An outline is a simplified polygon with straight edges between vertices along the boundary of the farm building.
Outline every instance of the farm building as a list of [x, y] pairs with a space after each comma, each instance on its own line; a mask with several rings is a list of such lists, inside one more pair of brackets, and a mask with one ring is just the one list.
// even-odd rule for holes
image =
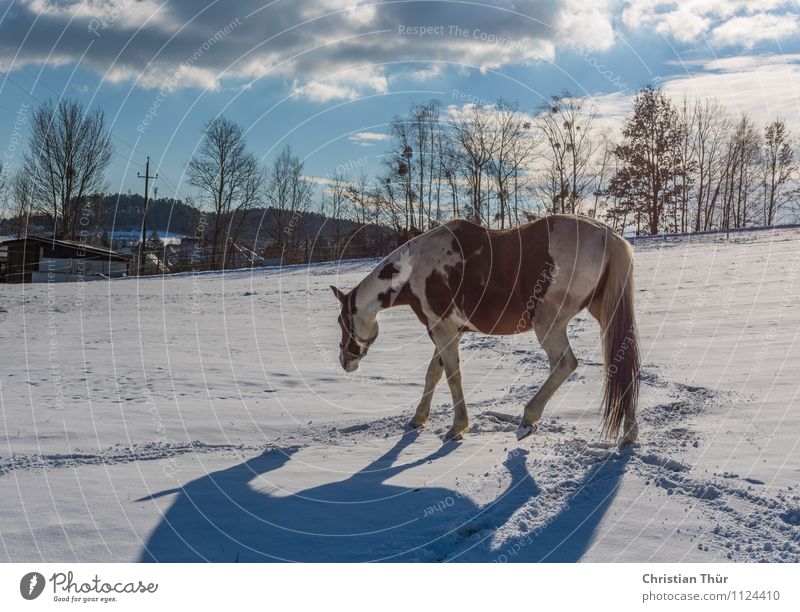
[[0, 243], [0, 282], [11, 283], [86, 281], [127, 276], [129, 268], [129, 256], [102, 248], [91, 246], [80, 242], [34, 237], [20, 238]]

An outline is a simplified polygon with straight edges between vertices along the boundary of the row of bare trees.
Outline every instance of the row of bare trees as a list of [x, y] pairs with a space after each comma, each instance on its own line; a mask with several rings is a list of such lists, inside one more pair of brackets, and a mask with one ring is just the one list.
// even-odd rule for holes
[[517, 103], [501, 100], [492, 105], [472, 104], [444, 109], [435, 101], [413, 106], [407, 115], [395, 117], [389, 129], [390, 144], [380, 172], [372, 183], [362, 176], [353, 182], [339, 173], [332, 177], [326, 190], [326, 213], [336, 220], [346, 213], [354, 220], [385, 224], [404, 237], [433, 227], [452, 217], [464, 217], [487, 226], [504, 228], [550, 213], [595, 213], [599, 202], [599, 190], [609, 173], [611, 150], [607, 135], [594, 128], [594, 115], [586, 107], [586, 102], [563, 93], [535, 112], [521, 112]]
[[734, 119], [717, 101], [706, 99], [676, 104], [658, 87], [644, 87], [634, 97], [633, 108], [616, 142], [608, 128], [602, 130], [588, 101], [563, 93], [532, 112], [521, 111], [516, 103], [501, 100], [496, 104], [471, 104], [443, 109], [434, 101], [412, 107], [407, 115], [394, 118], [389, 129], [390, 143], [381, 172], [372, 180], [335, 175], [326, 189], [325, 202], [328, 215], [338, 220], [349, 213], [351, 219], [386, 224], [403, 236], [425, 230], [458, 215], [489, 226], [503, 228], [551, 213], [579, 213], [607, 220], [620, 230], [640, 234], [699, 231], [771, 224], [794, 220], [798, 196], [795, 142], [784, 121], [777, 119], [760, 129], [746, 113]]
[[620, 144], [613, 148], [617, 170], [602, 193], [607, 199], [606, 217], [620, 228], [633, 227], [637, 233], [690, 232], [773, 224], [777, 222], [794, 220], [798, 195], [798, 169], [795, 156], [796, 144], [784, 121], [778, 118], [759, 129], [747, 113], [734, 118], [715, 100], [684, 101], [679, 105], [674, 104], [659, 88], [647, 87], [637, 93], [632, 114], [625, 123]]
[[[305, 223], [319, 193], [322, 211], [331, 219], [330, 257], [342, 256], [355, 243], [363, 254], [384, 249], [454, 217], [465, 217], [489, 227], [504, 228], [552, 213], [577, 213], [605, 219], [621, 231], [642, 233], [685, 232], [764, 225], [794, 220], [798, 197], [798, 172], [795, 139], [781, 118], [760, 127], [746, 113], [735, 117], [713, 99], [673, 101], [658, 87], [644, 87], [637, 94], [619, 135], [602, 128], [589, 101], [562, 93], [534, 110], [522, 111], [515, 101], [442, 107], [435, 101], [416, 105], [390, 123], [387, 152], [375, 177], [330, 174], [320, 188], [304, 174], [304, 163], [287, 145], [265, 165], [249, 147], [243, 127], [222, 116], [206, 123], [201, 141], [187, 168], [188, 183], [196, 189], [208, 214], [202, 224], [214, 264], [222, 267], [244, 231], [255, 223], [268, 238], [274, 252], [293, 259], [306, 258], [311, 235]], [[20, 166], [11, 176], [0, 169], [0, 196], [23, 233], [27, 215], [38, 213], [50, 219], [55, 236], [75, 239], [95, 195], [105, 190], [104, 174], [115, 152], [102, 110], [87, 111], [77, 102], [62, 98], [57, 104], [46, 102], [32, 114], [28, 147]], [[354, 225], [375, 231], [353, 231]]]
[[[187, 166], [188, 183], [197, 189], [207, 214], [199, 225], [208, 250], [211, 266], [223, 267], [231, 249], [235, 249], [244, 225], [259, 222], [279, 253], [297, 251], [302, 240], [304, 216], [312, 207], [313, 186], [303, 177], [303, 163], [288, 147], [281, 151], [269, 166], [263, 165], [249, 149], [243, 127], [223, 117], [207, 122], [197, 151]], [[88, 230], [90, 220], [94, 231], [99, 218], [95, 204], [105, 188], [105, 172], [114, 154], [110, 133], [101, 110], [86, 111], [79, 102], [64, 98], [55, 105], [48, 100], [32, 114], [28, 147], [20, 166], [11, 176], [0, 167], [0, 197], [5, 215], [13, 221], [16, 235], [23, 236], [29, 231], [28, 222], [32, 214], [48, 220], [51, 233], [57, 238], [76, 239]]]
[[[203, 251], [210, 267], [224, 267], [229, 257], [242, 248], [238, 240], [247, 224], [258, 224], [261, 236], [267, 236], [274, 254], [294, 260], [301, 250], [307, 250], [306, 217], [312, 206], [314, 187], [303, 174], [303, 162], [286, 146], [269, 165], [263, 165], [248, 147], [244, 129], [234, 122], [220, 116], [206, 124], [196, 153], [189, 162], [187, 169], [188, 183], [198, 190], [205, 213], [198, 221], [196, 235], [203, 237]], [[45, 102], [33, 114], [30, 121], [28, 147], [20, 166], [11, 175], [0, 165], [0, 199], [3, 215], [12, 221], [10, 225], [17, 236], [25, 236], [33, 229], [29, 219], [36, 217], [37, 226], [44, 220], [43, 231], [64, 239], [99, 239], [107, 228], [97, 229], [102, 220], [96, 204], [105, 188], [105, 172], [115, 152], [102, 110], [86, 110], [79, 102], [65, 98], [56, 103]]]
[[[617, 144], [607, 130], [600, 130], [586, 101], [562, 93], [534, 112], [521, 112], [517, 104], [501, 100], [496, 104], [443, 109], [435, 101], [413, 106], [407, 115], [393, 119], [390, 128], [390, 144], [380, 172], [373, 180], [363, 174], [353, 179], [339, 172], [329, 175], [321, 192], [323, 209], [333, 224], [332, 257], [345, 255], [345, 248], [360, 245], [359, 255], [369, 251], [364, 231], [354, 238], [346, 220], [362, 226], [389, 226], [398, 242], [458, 215], [500, 229], [551, 213], [578, 213], [604, 218], [621, 230], [637, 233], [682, 232], [775, 223], [798, 195], [794, 143], [784, 122], [776, 119], [760, 132], [746, 114], [732, 121], [719, 103], [710, 99], [676, 105], [660, 89], [647, 87], [638, 92]], [[260, 181], [247, 206], [266, 205], [270, 219], [265, 229], [284, 253], [296, 252], [307, 239], [302, 216], [312, 208], [313, 187], [302, 175], [303, 163], [284, 148]], [[238, 235], [225, 209], [214, 207], [230, 238]], [[226, 144], [210, 123], [205, 136], [218, 147], [239, 150]], [[378, 252], [391, 243], [383, 232], [375, 232], [372, 249]], [[242, 138], [241, 129], [220, 118], [230, 131]], [[223, 164], [218, 163], [210, 174], [219, 178]], [[252, 159], [244, 166], [258, 173]], [[193, 177], [192, 184], [202, 188], [202, 182]]]
[[206, 124], [198, 150], [188, 164], [187, 173], [189, 184], [197, 188], [211, 215], [209, 233], [205, 238], [211, 249], [211, 258], [217, 267], [223, 268], [233, 249], [238, 249], [243, 227], [249, 223], [258, 223], [262, 233], [269, 237], [274, 253], [289, 259], [295, 259], [307, 239], [305, 228], [306, 215], [312, 208], [314, 185], [303, 176], [303, 161], [293, 154], [289, 146], [282, 149], [270, 165], [262, 165], [254, 153], [248, 149], [245, 131], [240, 125], [224, 117], [219, 117]]

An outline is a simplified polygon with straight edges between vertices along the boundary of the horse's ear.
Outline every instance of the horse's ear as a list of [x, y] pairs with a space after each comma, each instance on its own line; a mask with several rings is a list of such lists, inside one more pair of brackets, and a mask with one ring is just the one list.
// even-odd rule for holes
[[334, 294], [343, 305], [346, 301], [346, 294], [343, 292], [338, 288], [332, 285], [330, 287]]

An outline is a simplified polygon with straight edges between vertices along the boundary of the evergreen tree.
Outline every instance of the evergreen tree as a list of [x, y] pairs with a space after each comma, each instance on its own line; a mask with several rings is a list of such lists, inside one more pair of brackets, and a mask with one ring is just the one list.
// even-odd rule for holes
[[683, 170], [685, 161], [680, 151], [680, 144], [684, 127], [674, 106], [661, 89], [653, 86], [646, 86], [635, 95], [633, 115], [627, 119], [623, 131], [623, 142], [613, 150], [619, 162], [619, 168], [610, 181], [608, 192], [617, 199], [618, 207], [627, 214], [632, 213], [637, 222], [637, 231], [643, 229], [652, 234], [657, 234], [664, 224], [664, 212], [675, 205], [675, 200], [682, 190], [685, 178], [689, 175]]

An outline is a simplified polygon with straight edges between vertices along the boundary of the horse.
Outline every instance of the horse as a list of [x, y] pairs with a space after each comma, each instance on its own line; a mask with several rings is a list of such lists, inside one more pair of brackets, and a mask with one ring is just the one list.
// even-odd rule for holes
[[409, 306], [426, 329], [435, 347], [426, 375], [423, 394], [409, 426], [416, 429], [426, 425], [435, 388], [444, 373], [453, 399], [454, 421], [444, 440], [461, 439], [470, 427], [459, 362], [459, 341], [467, 331], [500, 336], [534, 331], [549, 360], [550, 374], [525, 407], [517, 433], [519, 440], [533, 434], [549, 399], [578, 365], [567, 336], [567, 325], [584, 307], [599, 322], [602, 333], [604, 368], [602, 433], [609, 439], [618, 440], [622, 425], [622, 444], [635, 443], [638, 433], [636, 410], [639, 391], [639, 350], [634, 309], [633, 256], [631, 245], [604, 222], [577, 215], [552, 215], [509, 229], [488, 229], [465, 219], [455, 219], [412, 238], [381, 261], [357, 286], [347, 293], [334, 286], [330, 287], [341, 305], [338, 321], [341, 331], [339, 362], [346, 373], [355, 371], [379, 335], [378, 313], [390, 307]]

